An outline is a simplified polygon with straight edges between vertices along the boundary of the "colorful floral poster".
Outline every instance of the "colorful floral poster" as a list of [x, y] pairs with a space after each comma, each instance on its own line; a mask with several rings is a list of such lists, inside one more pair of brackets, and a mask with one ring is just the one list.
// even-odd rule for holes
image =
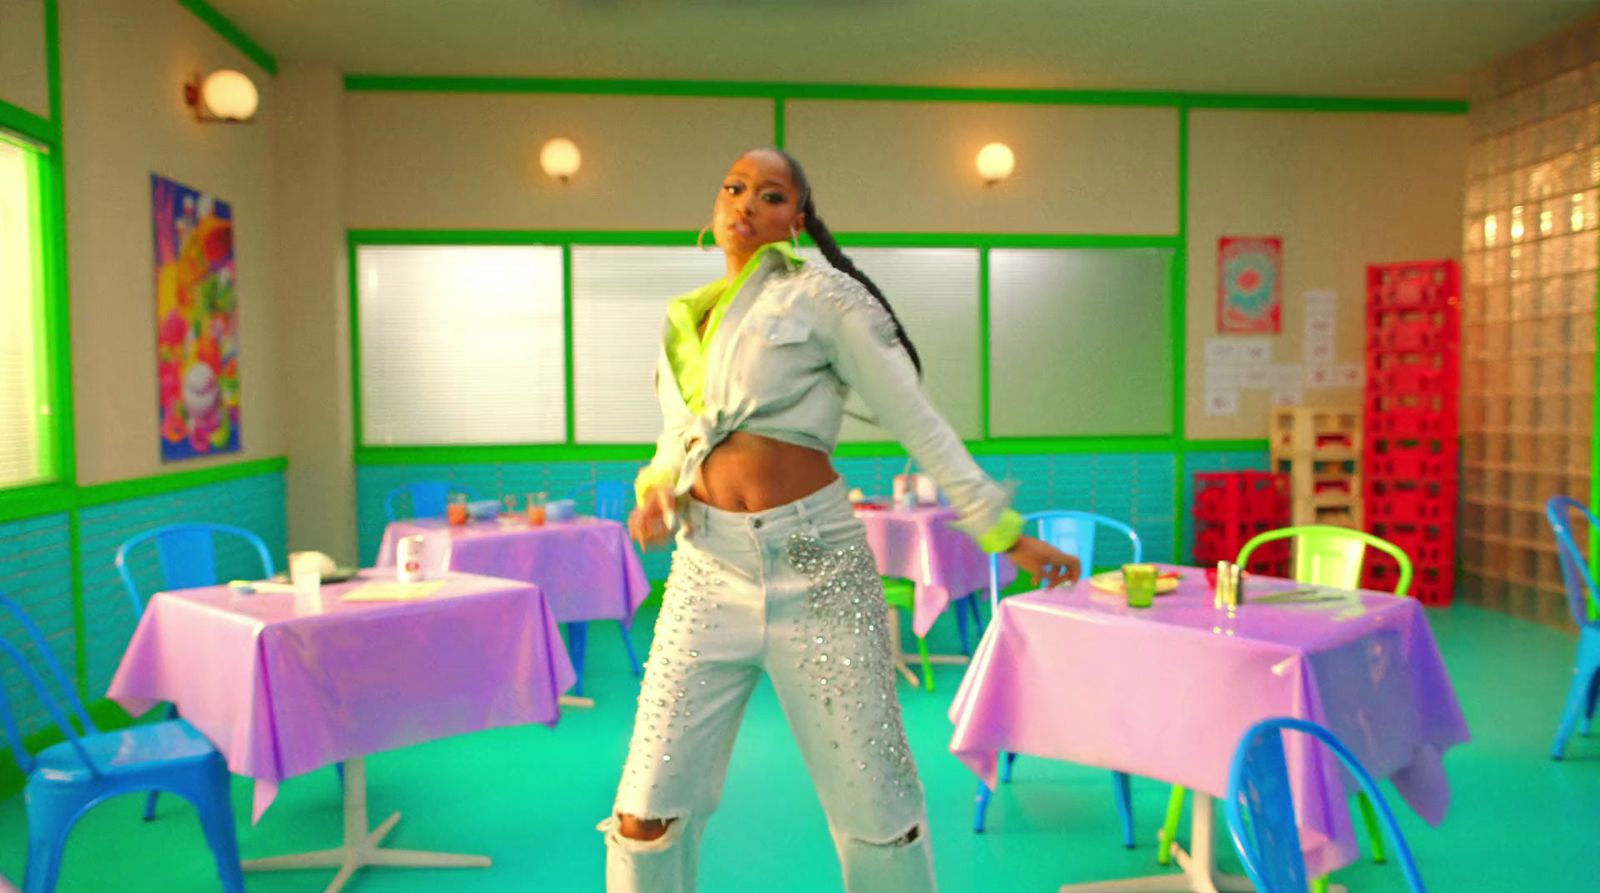
[[157, 175], [152, 175], [153, 237], [155, 254], [161, 454], [164, 462], [238, 451], [241, 444], [236, 277], [230, 204]]
[[1218, 334], [1278, 334], [1281, 330], [1281, 294], [1282, 250], [1281, 239], [1276, 237], [1221, 237], [1218, 243]]

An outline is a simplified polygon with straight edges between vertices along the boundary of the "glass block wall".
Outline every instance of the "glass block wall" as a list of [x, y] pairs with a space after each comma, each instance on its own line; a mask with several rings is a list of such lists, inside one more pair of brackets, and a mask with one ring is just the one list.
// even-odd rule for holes
[[1462, 599], [1550, 624], [1569, 623], [1554, 541], [1543, 514], [1544, 500], [1558, 493], [1589, 501], [1595, 375], [1597, 223], [1597, 188], [1600, 184], [1600, 19], [1592, 19], [1478, 71], [1473, 76], [1469, 122], [1471, 137], [1464, 212], [1462, 339]]

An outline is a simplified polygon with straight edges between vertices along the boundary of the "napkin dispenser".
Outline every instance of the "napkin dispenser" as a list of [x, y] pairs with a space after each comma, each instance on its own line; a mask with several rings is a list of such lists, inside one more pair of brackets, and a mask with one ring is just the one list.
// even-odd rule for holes
[[939, 503], [938, 485], [932, 477], [924, 474], [915, 473], [895, 475], [893, 482], [893, 499], [896, 506], [911, 504], [932, 505]]

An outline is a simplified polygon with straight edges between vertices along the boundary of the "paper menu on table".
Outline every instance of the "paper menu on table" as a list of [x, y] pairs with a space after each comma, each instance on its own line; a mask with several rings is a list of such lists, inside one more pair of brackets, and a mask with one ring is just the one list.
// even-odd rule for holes
[[437, 593], [444, 585], [443, 581], [418, 583], [379, 582], [364, 585], [344, 594], [341, 600], [347, 602], [409, 601], [426, 599]]

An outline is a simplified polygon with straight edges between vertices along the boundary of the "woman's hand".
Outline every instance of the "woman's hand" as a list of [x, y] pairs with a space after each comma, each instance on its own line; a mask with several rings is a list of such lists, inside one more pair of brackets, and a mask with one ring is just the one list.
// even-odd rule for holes
[[630, 515], [628, 522], [629, 532], [633, 539], [646, 549], [661, 545], [667, 542], [671, 535], [673, 525], [669, 521], [674, 515], [675, 495], [671, 484], [662, 484], [648, 490], [644, 498]]
[[1053, 587], [1063, 583], [1074, 583], [1082, 573], [1079, 560], [1040, 540], [1029, 536], [1022, 536], [1006, 554], [1018, 566], [1029, 573], [1041, 588]]

